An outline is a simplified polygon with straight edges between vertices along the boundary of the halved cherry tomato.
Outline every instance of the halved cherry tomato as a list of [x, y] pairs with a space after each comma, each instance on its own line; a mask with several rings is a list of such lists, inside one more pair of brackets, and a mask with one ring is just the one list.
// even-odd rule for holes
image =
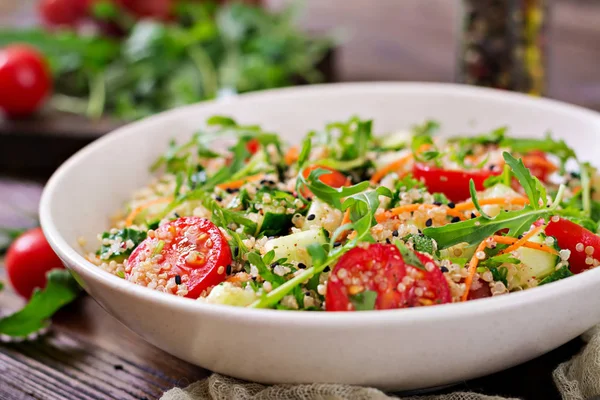
[[0, 52], [0, 108], [10, 117], [21, 117], [32, 113], [38, 109], [51, 91], [52, 81], [49, 69], [42, 55], [34, 48], [27, 45], [17, 45], [6, 46]]
[[[340, 172], [334, 169], [324, 166], [314, 165], [304, 169], [303, 175], [306, 179], [313, 170], [320, 169], [324, 169], [332, 172], [324, 174], [319, 177], [320, 181], [330, 186], [335, 188], [339, 188], [350, 184], [350, 179]], [[302, 191], [302, 195], [305, 197], [311, 196], [312, 194], [308, 188], [304, 188]]]
[[46, 275], [49, 270], [56, 269], [60, 269], [65, 268], [59, 258], [54, 252], [46, 240], [41, 228], [35, 228], [28, 231], [16, 239], [9, 248], [5, 259], [6, 270], [9, 280], [15, 291], [25, 298], [29, 298], [32, 294], [35, 288], [39, 288], [43, 289], [46, 285], [47, 279]]
[[456, 202], [467, 200], [470, 196], [469, 183], [472, 178], [477, 191], [484, 189], [483, 182], [491, 176], [500, 174], [500, 171], [492, 171], [480, 170], [472, 171], [448, 170], [431, 166], [421, 163], [415, 163], [412, 172], [414, 177], [419, 180], [423, 181], [429, 191], [433, 193], [437, 192], [445, 194], [451, 201]]
[[256, 139], [250, 139], [246, 144], [246, 148], [250, 154], [254, 154], [259, 150], [260, 146], [260, 142]]
[[473, 300], [485, 298], [493, 296], [492, 295], [492, 293], [488, 283], [484, 281], [481, 281], [482, 285], [478, 288], [474, 290], [472, 288], [469, 292], [468, 299], [466, 300]]
[[592, 232], [573, 222], [562, 218], [555, 222], [552, 218], [545, 230], [546, 235], [555, 237], [557, 243], [560, 248], [570, 250], [569, 265], [571, 272], [576, 274], [593, 267], [593, 259], [600, 261], [600, 237]]
[[87, 10], [87, 5], [80, 0], [41, 0], [38, 6], [41, 18], [46, 25], [51, 26], [67, 26], [74, 27], [79, 21], [85, 17]]
[[[443, 274], [436, 266], [429, 271], [425, 271], [405, 263], [397, 247], [393, 245], [383, 244], [372, 244], [367, 247], [355, 247], [342, 256], [334, 268], [327, 283], [326, 306], [326, 311], [354, 311], [355, 308], [351, 298], [367, 290], [376, 292], [375, 309], [389, 309], [430, 305], [451, 302], [450, 290]], [[428, 257], [419, 253], [415, 253], [422, 263], [426, 265], [434, 262]]]
[[[185, 283], [188, 291], [186, 297], [193, 298], [198, 298], [203, 291], [224, 281], [226, 277], [226, 268], [231, 262], [231, 253], [229, 245], [218, 227], [207, 219], [196, 217], [182, 217], [161, 226], [135, 249], [127, 261], [126, 272], [127, 279], [139, 284], [157, 286], [159, 282], [153, 282], [153, 278], [147, 271], [145, 264], [150, 261], [151, 265], [160, 267], [158, 272], [151, 271], [154, 276], [166, 273], [169, 281], [172, 277], [176, 283]], [[172, 294], [177, 292], [177, 285], [169, 289]]]
[[532, 151], [524, 155], [522, 158], [524, 165], [530, 170], [531, 174], [539, 179], [543, 182], [547, 182], [550, 175], [555, 172], [558, 168], [552, 163], [548, 159], [545, 153], [541, 151], [535, 150], [537, 151]]

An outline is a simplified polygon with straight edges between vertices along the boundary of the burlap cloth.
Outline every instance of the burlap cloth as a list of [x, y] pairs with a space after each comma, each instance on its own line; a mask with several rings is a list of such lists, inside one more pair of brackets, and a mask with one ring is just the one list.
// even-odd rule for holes
[[[163, 395], [161, 400], [294, 400], [298, 399], [321, 400], [389, 400], [393, 399], [414, 400], [506, 400], [506, 398], [475, 393], [458, 392], [442, 395], [429, 395], [413, 397], [396, 397], [372, 388], [332, 384], [277, 385], [273, 386], [245, 382], [217, 374], [213, 374], [209, 378], [192, 384], [185, 388], [175, 388], [170, 390]], [[581, 352], [568, 361], [559, 365], [553, 372], [553, 378], [557, 388], [564, 400], [588, 400], [600, 397], [600, 325], [583, 334], [583, 339], [588, 343]]]

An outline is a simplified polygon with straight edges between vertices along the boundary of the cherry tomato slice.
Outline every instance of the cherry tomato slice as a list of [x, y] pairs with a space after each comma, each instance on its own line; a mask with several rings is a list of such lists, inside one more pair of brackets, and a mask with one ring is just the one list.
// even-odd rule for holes
[[0, 107], [9, 117], [18, 117], [30, 114], [39, 108], [50, 92], [52, 84], [50, 73], [42, 55], [34, 48], [24, 45], [11, 45], [0, 50]]
[[575, 223], [562, 218], [555, 222], [551, 220], [545, 230], [546, 235], [555, 237], [560, 248], [570, 250], [569, 265], [571, 272], [578, 274], [594, 266], [594, 260], [600, 261], [600, 236], [599, 236]]
[[[435, 266], [429, 271], [425, 271], [406, 264], [396, 246], [385, 244], [372, 244], [367, 247], [355, 247], [342, 256], [334, 268], [327, 284], [326, 301], [326, 311], [354, 311], [355, 307], [352, 301], [352, 297], [367, 290], [376, 292], [375, 309], [390, 309], [446, 303], [451, 301], [450, 289], [441, 271]], [[422, 254], [415, 253], [424, 264], [432, 262], [430, 258]]]
[[541, 151], [536, 150], [525, 154], [522, 158], [524, 165], [530, 170], [531, 174], [539, 179], [543, 182], [547, 182], [550, 175], [555, 172], [558, 168], [552, 163], [548, 159], [545, 153]]
[[[339, 188], [350, 184], [350, 179], [340, 172], [334, 169], [325, 166], [313, 165], [305, 168], [303, 174], [304, 178], [308, 178], [308, 177], [313, 170], [320, 169], [324, 169], [332, 172], [324, 174], [319, 177], [320, 181], [330, 186], [335, 188]], [[312, 192], [307, 188], [302, 189], [302, 196], [307, 197], [312, 196]]]
[[35, 288], [45, 288], [47, 280], [46, 275], [49, 270], [65, 268], [59, 258], [54, 252], [46, 240], [41, 228], [35, 228], [25, 233], [19, 237], [13, 242], [8, 250], [5, 262], [7, 274], [10, 282], [17, 293], [26, 298], [31, 296]]
[[484, 190], [483, 182], [492, 175], [498, 175], [500, 171], [486, 171], [482, 170], [472, 171], [448, 170], [431, 166], [421, 163], [415, 163], [412, 171], [414, 178], [423, 181], [430, 193], [438, 192], [445, 194], [451, 201], [456, 202], [462, 201], [470, 198], [469, 181], [473, 179], [476, 190]]
[[254, 154], [259, 150], [260, 146], [260, 142], [256, 139], [250, 139], [246, 144], [246, 148], [250, 154]]
[[[177, 292], [179, 283], [186, 284], [188, 292], [184, 297], [197, 298], [207, 289], [222, 282], [226, 277], [226, 268], [231, 262], [231, 252], [228, 244], [218, 227], [207, 219], [196, 217], [182, 217], [161, 226], [135, 249], [128, 259], [126, 266], [126, 279], [138, 284], [173, 293]], [[161, 274], [166, 274], [166, 279], [160, 277]]]

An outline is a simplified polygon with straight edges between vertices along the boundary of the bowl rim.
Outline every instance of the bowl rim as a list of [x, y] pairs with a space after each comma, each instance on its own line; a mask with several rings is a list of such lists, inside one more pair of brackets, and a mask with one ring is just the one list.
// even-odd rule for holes
[[341, 312], [302, 312], [289, 310], [257, 309], [205, 303], [195, 300], [167, 294], [128, 282], [99, 268], [90, 262], [63, 238], [56, 227], [51, 210], [54, 194], [59, 190], [67, 172], [74, 168], [90, 154], [126, 135], [135, 135], [146, 126], [156, 123], [162, 119], [187, 114], [193, 109], [209, 107], [220, 102], [247, 102], [275, 97], [282, 98], [330, 92], [374, 91], [383, 93], [390, 92], [412, 92], [466, 95], [520, 103], [526, 106], [542, 107], [548, 111], [556, 110], [567, 111], [577, 117], [596, 119], [600, 125], [600, 113], [578, 106], [547, 98], [536, 98], [523, 94], [450, 83], [412, 82], [357, 82], [310, 85], [248, 93], [224, 100], [212, 100], [172, 109], [120, 127], [86, 146], [73, 155], [55, 171], [43, 190], [39, 210], [41, 227], [50, 244], [66, 263], [78, 273], [120, 292], [129, 294], [140, 301], [153, 302], [191, 312], [201, 313], [220, 318], [249, 322], [256, 321], [273, 325], [283, 323], [316, 326], [359, 326], [363, 324], [415, 323], [421, 321], [431, 321], [448, 320], [463, 317], [474, 317], [494, 311], [517, 308], [526, 304], [541, 302], [566, 293], [579, 287], [600, 284], [600, 268], [580, 274], [530, 290], [511, 293], [507, 296], [499, 296], [461, 303], [454, 303], [418, 308], [364, 311], [359, 313]]

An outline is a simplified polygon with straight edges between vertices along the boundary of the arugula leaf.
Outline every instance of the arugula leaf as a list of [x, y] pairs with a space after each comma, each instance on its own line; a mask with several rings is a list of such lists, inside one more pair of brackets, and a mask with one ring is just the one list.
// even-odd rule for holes
[[377, 296], [377, 292], [370, 290], [366, 290], [354, 295], [349, 296], [349, 300], [353, 304], [355, 311], [363, 311], [374, 310], [376, 302]]
[[480, 214], [482, 218], [486, 219], [488, 220], [493, 218], [484, 212], [479, 203], [479, 201], [477, 197], [474, 180], [470, 178], [469, 186], [471, 199], [475, 208]]
[[403, 242], [397, 239], [392, 243], [397, 247], [401, 254], [405, 263], [421, 270], [426, 271], [425, 267], [415, 253], [406, 246]]
[[[112, 260], [121, 261], [128, 257], [141, 242], [146, 239], [147, 235], [146, 231], [141, 231], [131, 228], [123, 228], [114, 233], [108, 232], [104, 232], [101, 237], [103, 239], [107, 239], [111, 241], [121, 240], [120, 241], [122, 245], [120, 248], [110, 244], [102, 244], [101, 248], [98, 250], [97, 255], [99, 255], [101, 260]], [[127, 248], [126, 242], [129, 240], [133, 241], [134, 246], [131, 248]]]
[[551, 273], [551, 274], [540, 281], [538, 285], [539, 286], [569, 277], [573, 275], [568, 266], [565, 265]]
[[472, 147], [476, 145], [481, 145], [485, 146], [493, 144], [498, 144], [504, 139], [506, 132], [508, 128], [506, 126], [502, 126], [491, 131], [491, 132], [475, 136], [460, 136], [452, 137], [447, 141], [450, 143], [457, 143], [460, 147], [464, 148], [468, 148]]
[[[266, 265], [273, 261], [274, 252], [273, 250], [262, 257], [256, 252], [251, 252], [247, 253], [248, 261], [257, 267], [260, 276], [266, 281], [270, 282], [274, 288], [284, 283], [285, 282], [285, 278], [281, 276], [274, 274], [268, 266]], [[273, 253], [270, 256], [269, 253]]]
[[422, 124], [413, 126], [412, 129], [414, 136], [431, 136], [435, 134], [439, 130], [440, 126], [439, 122], [432, 120], [427, 120]]
[[49, 271], [46, 278], [48, 278], [46, 288], [42, 290], [36, 289], [28, 303], [24, 308], [13, 314], [0, 319], [0, 334], [3, 334], [14, 337], [24, 337], [37, 332], [49, 326], [49, 318], [62, 307], [75, 299], [80, 292], [80, 288], [67, 270], [58, 269]]
[[438, 245], [438, 249], [444, 249], [459, 243], [467, 243], [470, 245], [478, 243], [490, 236], [503, 229], [508, 228], [512, 231], [517, 232], [526, 230], [538, 219], [547, 217], [554, 209], [544, 209], [536, 210], [527, 205], [523, 209], [514, 211], [503, 212], [491, 219], [486, 219], [480, 216], [476, 218], [454, 223], [439, 227], [429, 227], [424, 229], [423, 233], [436, 241]]
[[[547, 199], [546, 198], [546, 190], [539, 180], [531, 175], [529, 169], [524, 166], [522, 159], [517, 160], [517, 159], [507, 152], [503, 152], [503, 156], [506, 163], [511, 168], [513, 173], [525, 191], [530, 201], [530, 206], [536, 209], [538, 209], [546, 206]], [[542, 205], [540, 205], [540, 200], [542, 200]]]
[[301, 193], [303, 188], [307, 187], [312, 192], [314, 196], [338, 209], [342, 209], [341, 199], [366, 190], [369, 186], [369, 181], [364, 181], [352, 186], [346, 186], [338, 188], [334, 188], [326, 184], [320, 180], [320, 176], [331, 173], [331, 171], [321, 168], [317, 168], [312, 170], [307, 178], [303, 177], [304, 169], [300, 170], [297, 178], [296, 187], [297, 193]]
[[504, 267], [489, 267], [489, 269], [492, 274], [494, 280], [502, 282], [507, 288], [508, 286], [508, 279], [507, 281], [508, 268]]
[[[424, 135], [420, 135], [414, 137], [411, 143], [411, 149], [414, 157], [416, 161], [426, 162], [434, 160], [439, 164], [439, 157], [441, 157], [441, 152], [435, 149], [433, 140], [430, 136]], [[430, 148], [434, 148], [434, 150], [429, 150], [421, 151], [421, 148], [425, 145], [430, 145], [429, 149]]]
[[372, 120], [362, 120], [356, 116], [351, 118], [346, 122], [336, 122], [328, 124], [326, 129], [331, 137], [332, 131], [336, 130], [340, 132], [337, 141], [337, 150], [339, 150], [338, 159], [342, 161], [354, 160], [363, 158], [366, 153], [369, 149], [373, 137], [372, 132]]

